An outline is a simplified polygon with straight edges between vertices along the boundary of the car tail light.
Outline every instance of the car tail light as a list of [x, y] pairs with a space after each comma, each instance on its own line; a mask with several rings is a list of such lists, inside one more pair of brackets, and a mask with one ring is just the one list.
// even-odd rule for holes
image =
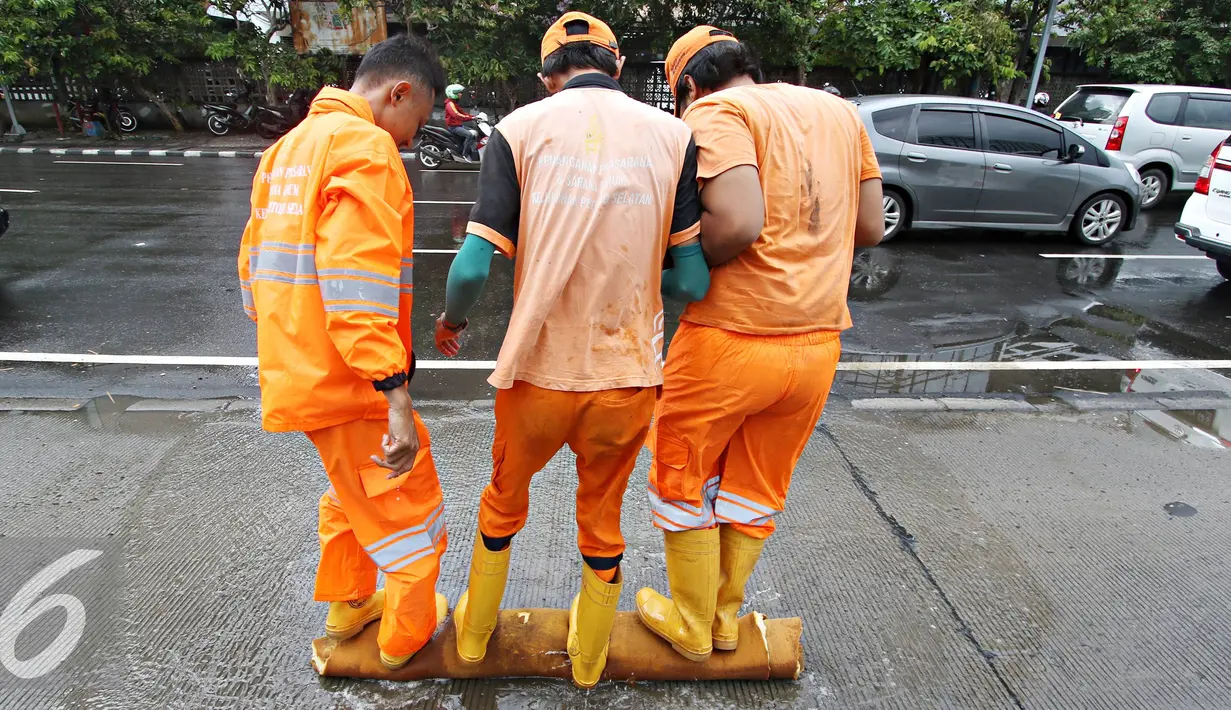
[[1110, 133], [1106, 146], [1106, 150], [1113, 151], [1117, 151], [1121, 150], [1125, 133], [1127, 128], [1128, 116], [1122, 116], [1117, 118]]
[[1212, 174], [1215, 169], [1231, 169], [1225, 164], [1219, 164], [1218, 159], [1224, 144], [1218, 144], [1207, 159], [1201, 169], [1196, 183], [1195, 190], [1196, 194], [1208, 195]]

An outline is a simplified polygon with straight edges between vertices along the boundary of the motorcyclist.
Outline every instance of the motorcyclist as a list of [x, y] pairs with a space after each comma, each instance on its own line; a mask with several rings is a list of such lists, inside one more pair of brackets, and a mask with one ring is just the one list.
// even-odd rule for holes
[[464, 126], [465, 121], [475, 121], [477, 117], [463, 111], [457, 102], [465, 88], [462, 84], [452, 84], [446, 87], [445, 115], [446, 127], [449, 132], [454, 135], [462, 149], [463, 158], [472, 161], [477, 159], [477, 138], [473, 131]]

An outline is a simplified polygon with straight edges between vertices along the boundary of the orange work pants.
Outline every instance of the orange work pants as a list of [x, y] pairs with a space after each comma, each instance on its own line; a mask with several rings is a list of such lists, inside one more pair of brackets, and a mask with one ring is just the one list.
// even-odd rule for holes
[[432, 636], [437, 626], [435, 592], [441, 557], [447, 548], [442, 493], [431, 453], [428, 431], [416, 412], [415, 421], [421, 449], [412, 469], [396, 488], [377, 493], [381, 487], [387, 487], [389, 471], [374, 464], [369, 457], [380, 452], [382, 435], [388, 431], [387, 420], [360, 420], [306, 433], [320, 454], [331, 485], [319, 501], [319, 537], [321, 550], [314, 595], [317, 601], [347, 601], [369, 597], [376, 589], [378, 568], [384, 572], [386, 600], [377, 643], [389, 655], [400, 656], [417, 652]]
[[774, 516], [783, 510], [793, 471], [820, 417], [834, 379], [840, 353], [839, 332], [821, 331], [796, 335], [754, 336], [683, 322], [671, 343], [665, 367], [663, 392], [656, 413], [655, 431], [651, 435], [650, 498], [655, 526], [668, 531], [705, 529], [722, 522], [756, 539], [767, 539], [775, 529]]
[[508, 538], [523, 529], [529, 511], [529, 489], [532, 478], [566, 443], [577, 456], [578, 481], [576, 496], [577, 541], [582, 555], [588, 558], [618, 558], [625, 549], [620, 526], [621, 505], [629, 477], [648, 433], [658, 388], [629, 388], [589, 392], [550, 391], [519, 381], [496, 393], [492, 480], [481, 495], [479, 531], [490, 538]]

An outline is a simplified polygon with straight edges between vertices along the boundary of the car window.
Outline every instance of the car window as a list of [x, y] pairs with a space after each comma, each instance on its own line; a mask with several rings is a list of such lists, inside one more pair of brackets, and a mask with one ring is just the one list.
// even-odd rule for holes
[[1097, 88], [1079, 90], [1063, 102], [1053, 116], [1060, 120], [1078, 120], [1084, 123], [1112, 124], [1119, 115], [1122, 108], [1132, 94], [1132, 90], [1122, 90]]
[[1189, 127], [1231, 130], [1231, 101], [1225, 101], [1191, 96], [1186, 107], [1183, 124]]
[[1152, 97], [1146, 109], [1147, 116], [1154, 121], [1161, 124], [1174, 125], [1178, 123], [1179, 113], [1184, 96], [1180, 94], [1159, 94]]
[[920, 111], [917, 126], [917, 140], [918, 144], [972, 150], [976, 148], [973, 112], [925, 110]]
[[985, 123], [988, 133], [988, 150], [995, 153], [1019, 155], [1054, 159], [1060, 157], [1063, 147], [1062, 132], [1038, 124], [997, 115], [985, 114]]
[[908, 139], [910, 122], [914, 107], [910, 105], [873, 112], [872, 117], [875, 131], [881, 135], [896, 140], [904, 142]]

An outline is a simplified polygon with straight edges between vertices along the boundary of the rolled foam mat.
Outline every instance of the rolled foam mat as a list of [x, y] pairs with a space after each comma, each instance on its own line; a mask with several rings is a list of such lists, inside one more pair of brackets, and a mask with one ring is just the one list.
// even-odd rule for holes
[[[568, 611], [555, 609], [502, 610], [484, 660], [476, 665], [462, 663], [456, 655], [455, 630], [451, 619], [406, 667], [393, 672], [381, 665], [377, 643], [378, 623], [370, 624], [360, 635], [340, 643], [324, 637], [313, 641], [313, 665], [320, 675], [402, 681], [444, 678], [543, 677], [552, 678], [571, 678], [570, 660], [566, 650]], [[738, 679], [743, 680], [798, 679], [804, 665], [801, 642], [802, 624], [800, 618], [768, 619], [755, 612], [740, 618], [740, 642], [737, 651], [715, 651], [707, 662], [697, 664], [682, 657], [641, 623], [636, 612], [619, 612], [614, 622], [604, 680], [666, 681]]]

